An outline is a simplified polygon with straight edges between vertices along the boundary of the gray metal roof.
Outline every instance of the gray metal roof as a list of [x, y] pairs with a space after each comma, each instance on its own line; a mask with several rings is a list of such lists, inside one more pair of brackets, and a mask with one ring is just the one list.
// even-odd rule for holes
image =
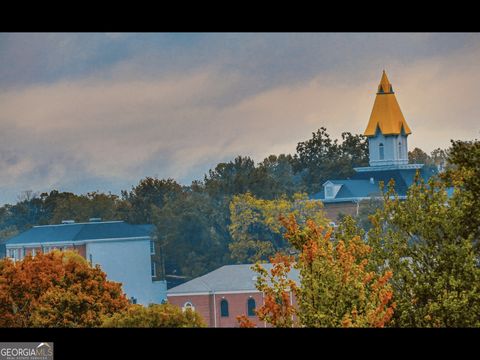
[[[239, 265], [225, 265], [205, 275], [198, 277], [167, 291], [168, 295], [178, 294], [205, 293], [239, 291], [257, 291], [255, 286], [257, 273], [250, 269], [254, 264], [243, 264]], [[298, 270], [292, 269], [288, 277], [293, 280], [298, 284], [300, 283]], [[261, 265], [269, 271], [272, 267], [271, 263]]]
[[34, 243], [71, 242], [86, 240], [139, 237], [150, 236], [153, 229], [153, 225], [134, 225], [126, 223], [122, 221], [106, 221], [104, 222], [94, 222], [36, 226], [6, 241], [6, 245]]

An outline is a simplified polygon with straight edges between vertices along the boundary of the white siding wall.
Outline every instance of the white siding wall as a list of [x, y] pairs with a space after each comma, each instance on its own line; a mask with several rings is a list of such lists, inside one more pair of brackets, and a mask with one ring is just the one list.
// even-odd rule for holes
[[[408, 156], [407, 137], [403, 135], [391, 136], [385, 136], [378, 132], [375, 137], [369, 137], [369, 162], [370, 166], [393, 165], [408, 164]], [[379, 150], [379, 146], [381, 142], [384, 147], [384, 159], [380, 161]], [[398, 146], [399, 142], [402, 143], [402, 152], [400, 155]]]
[[86, 250], [86, 257], [88, 261], [92, 259], [94, 265], [99, 264], [109, 280], [121, 282], [123, 290], [129, 298], [133, 296], [137, 299], [137, 303], [144, 305], [151, 303], [160, 303], [166, 299], [166, 281], [152, 281], [151, 270], [150, 239], [145, 240], [127, 241], [107, 241], [103, 242], [87, 243]]

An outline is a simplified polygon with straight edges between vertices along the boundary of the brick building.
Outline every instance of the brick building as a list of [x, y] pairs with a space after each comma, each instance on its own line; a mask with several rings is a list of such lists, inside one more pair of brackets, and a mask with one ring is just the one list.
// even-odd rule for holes
[[127, 296], [134, 302], [145, 305], [152, 303], [160, 303], [166, 299], [166, 283], [163, 271], [162, 260], [158, 243], [155, 238], [152, 225], [134, 225], [121, 221], [100, 221], [100, 219], [93, 219], [85, 223], [76, 223], [72, 221], [65, 221], [61, 224], [54, 225], [36, 226], [6, 241], [6, 256], [15, 261], [23, 259], [27, 255], [35, 256], [38, 252], [46, 253], [55, 249], [60, 250], [75, 250], [93, 265], [98, 264], [107, 275], [107, 279], [122, 283], [122, 287]]
[[[199, 312], [209, 327], [238, 327], [237, 315], [245, 315], [259, 327], [267, 327], [267, 324], [259, 320], [254, 311], [257, 307], [263, 305], [263, 294], [257, 290], [255, 286], [257, 273], [252, 270], [252, 264], [244, 264], [240, 265], [227, 265], [219, 268], [203, 276], [194, 279], [171, 289], [167, 291], [168, 302], [184, 309], [191, 308]], [[299, 272], [293, 268], [290, 273], [290, 278], [299, 284]], [[261, 264], [266, 270], [271, 270], [272, 264]], [[295, 304], [295, 297], [291, 296], [292, 304]]]

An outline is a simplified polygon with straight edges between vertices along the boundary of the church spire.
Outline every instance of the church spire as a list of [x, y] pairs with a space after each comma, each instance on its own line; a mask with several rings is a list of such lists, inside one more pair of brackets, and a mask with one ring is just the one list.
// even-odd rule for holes
[[377, 94], [380, 93], [394, 93], [393, 90], [391, 83], [390, 83], [386, 74], [385, 70], [383, 70], [383, 72], [380, 83], [378, 87], [378, 91]]
[[407, 124], [398, 104], [391, 84], [384, 69], [378, 89], [369, 122], [363, 135], [370, 137], [375, 136], [378, 128], [382, 135], [399, 135], [403, 133], [406, 135], [411, 134], [411, 131]]

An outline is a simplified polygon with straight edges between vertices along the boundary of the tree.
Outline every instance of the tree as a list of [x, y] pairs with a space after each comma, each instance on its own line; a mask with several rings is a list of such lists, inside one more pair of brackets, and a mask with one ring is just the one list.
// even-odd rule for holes
[[[291, 297], [296, 295], [298, 290], [297, 284], [288, 276], [294, 264], [294, 260], [293, 256], [277, 254], [269, 260], [273, 264], [269, 273], [262, 265], [258, 263], [254, 265], [253, 270], [258, 273], [256, 284], [256, 288], [263, 293], [264, 303], [255, 311], [259, 319], [266, 322], [275, 327], [289, 328], [297, 326], [296, 315], [296, 310]], [[245, 315], [237, 317], [241, 327], [253, 327], [253, 324]]]
[[[286, 230], [285, 237], [300, 253], [294, 267], [300, 271], [300, 286], [287, 278], [293, 263], [292, 257], [279, 255], [271, 259], [273, 266], [270, 274], [258, 263], [254, 268], [259, 275], [256, 288], [264, 293], [265, 303], [257, 312], [258, 317], [276, 327], [302, 326], [307, 327], [385, 327], [392, 318], [396, 304], [393, 300], [393, 290], [389, 283], [393, 272], [389, 269], [373, 269], [371, 265], [372, 248], [363, 242], [359, 236], [363, 231], [357, 228], [353, 219], [347, 216], [334, 235], [332, 229], [317, 225], [314, 221], [308, 219], [305, 225], [299, 225], [293, 213], [288, 218], [282, 217], [281, 221]], [[289, 297], [290, 290], [296, 296], [299, 308], [294, 308]], [[251, 323], [244, 317], [238, 317], [241, 327], [251, 327]]]
[[288, 251], [288, 244], [282, 236], [282, 226], [279, 220], [281, 215], [287, 216], [290, 214], [297, 216], [300, 222], [304, 222], [308, 219], [313, 219], [320, 223], [326, 224], [327, 221], [322, 210], [323, 204], [319, 201], [309, 201], [307, 194], [295, 194], [291, 200], [285, 196], [275, 200], [269, 200], [259, 199], [249, 193], [241, 195], [235, 195], [230, 205], [230, 217], [231, 223], [229, 227], [232, 241], [229, 247], [233, 259], [239, 263], [246, 262], [255, 262], [261, 260], [266, 260], [279, 251]]
[[[466, 218], [473, 216], [464, 212], [472, 210], [467, 188], [455, 188], [452, 196], [448, 196], [446, 183], [433, 176], [426, 184], [417, 174], [416, 182], [408, 191], [406, 200], [400, 201], [394, 192], [392, 182], [384, 195], [384, 208], [379, 210], [371, 219], [373, 226], [368, 235], [368, 243], [374, 250], [375, 266], [380, 267], [387, 265], [393, 270], [394, 275], [391, 282], [395, 293], [398, 307], [392, 322], [392, 326], [411, 327], [463, 327], [480, 326], [480, 269], [478, 265], [478, 256], [475, 251], [475, 227], [467, 227]], [[460, 173], [470, 173], [467, 168], [459, 168]], [[466, 177], [460, 177], [460, 184], [466, 185]], [[477, 166], [473, 161], [470, 165]]]
[[372, 226], [370, 219], [371, 216], [374, 215], [377, 210], [378, 209], [383, 207], [383, 199], [380, 199], [372, 197], [372, 198], [365, 200], [361, 200], [359, 204], [359, 210], [358, 214], [355, 219], [359, 227], [368, 232]]
[[102, 327], [113, 328], [122, 328], [126, 327], [131, 328], [197, 328], [206, 326], [199, 313], [188, 309], [184, 311], [178, 307], [167, 303], [168, 304], [151, 304], [147, 307], [138, 304], [129, 306], [126, 310], [117, 313], [112, 316], [103, 318]]
[[[117, 208], [120, 201], [116, 195], [96, 192], [92, 192], [85, 195], [77, 195], [70, 193], [66, 193], [62, 196], [54, 195], [54, 202], [52, 216], [49, 223], [58, 224], [63, 220], [70, 219], [80, 222], [89, 221], [90, 218], [100, 218], [103, 220], [117, 220]], [[45, 198], [45, 202], [49, 201], [49, 199]]]
[[393, 292], [389, 281], [392, 276], [391, 269], [375, 269], [369, 268], [372, 250], [358, 235], [353, 235], [358, 232], [351, 217], [346, 217], [345, 222], [332, 239], [333, 230], [317, 225], [314, 221], [308, 220], [305, 226], [300, 227], [294, 216], [281, 219], [286, 231], [285, 236], [294, 247], [301, 251], [296, 267], [300, 270], [301, 284], [298, 294], [298, 313], [301, 324], [307, 327], [384, 327], [391, 320], [396, 305], [393, 301]]
[[127, 201], [129, 205], [123, 209], [126, 213], [126, 220], [132, 223], [153, 223], [153, 214], [152, 205], [161, 208], [168, 200], [177, 196], [182, 193], [182, 187], [174, 179], [160, 179], [149, 177], [146, 178], [141, 180], [137, 186], [132, 188], [131, 192], [122, 191], [122, 196], [123, 200]]
[[408, 152], [408, 157], [409, 163], [423, 164], [427, 164], [429, 162], [430, 158], [426, 152], [417, 147], [412, 150]]
[[258, 164], [257, 171], [264, 173], [267, 180], [262, 191], [258, 191], [254, 194], [264, 199], [273, 199], [285, 195], [291, 197], [295, 192], [299, 192], [303, 190], [303, 188], [300, 183], [300, 178], [294, 175], [293, 168], [293, 157], [290, 155], [280, 154], [279, 156], [271, 155], [266, 158], [262, 162]]
[[448, 159], [449, 167], [446, 173], [442, 174], [441, 179], [445, 182], [447, 186], [453, 186], [455, 190], [452, 195], [452, 205], [460, 209], [460, 214], [458, 230], [462, 237], [466, 238], [471, 235], [474, 240], [474, 246], [480, 257], [480, 152], [480, 141], [476, 140], [467, 142], [461, 141], [452, 141], [452, 145], [449, 151], [449, 157]]
[[165, 254], [165, 265], [167, 274], [185, 275], [194, 278], [225, 264], [228, 260], [228, 244], [230, 237], [228, 233], [227, 222], [228, 212], [213, 200], [206, 192], [186, 190], [174, 198], [168, 200], [161, 208], [153, 205], [152, 219], [157, 231], [157, 236]]
[[47, 254], [38, 254], [34, 257], [28, 255], [21, 261], [14, 262], [7, 258], [0, 261], [0, 327], [92, 327], [101, 325], [101, 316], [110, 315], [127, 308], [129, 303], [119, 284], [106, 279], [106, 275], [98, 266], [94, 268], [90, 267], [86, 260], [75, 252], [69, 251], [63, 252], [55, 251]]
[[343, 143], [339, 144], [337, 139], [332, 140], [324, 127], [321, 127], [317, 132], [312, 134], [312, 138], [306, 141], [298, 143], [293, 160], [293, 169], [295, 173], [301, 175], [304, 184], [309, 192], [316, 192], [320, 191], [322, 185], [326, 180], [334, 178], [345, 178], [354, 174], [353, 167], [360, 166], [368, 166], [368, 145], [367, 138], [362, 135], [353, 135], [347, 132], [341, 134]]

